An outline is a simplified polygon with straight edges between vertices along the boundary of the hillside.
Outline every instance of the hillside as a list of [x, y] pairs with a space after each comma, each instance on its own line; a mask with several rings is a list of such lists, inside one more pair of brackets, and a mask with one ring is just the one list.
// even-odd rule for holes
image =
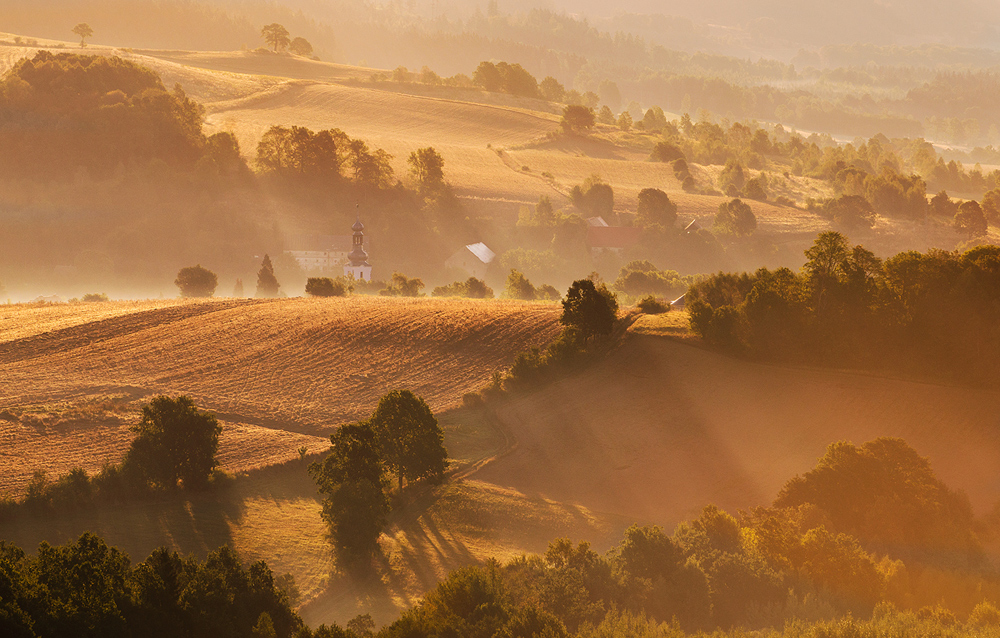
[[1000, 453], [1000, 432], [996, 427], [1000, 393], [824, 370], [800, 369], [741, 361], [671, 339], [633, 335], [611, 358], [592, 369], [510, 403], [498, 415], [518, 443], [516, 451], [474, 473], [473, 478], [559, 502], [579, 504], [589, 509], [672, 526], [710, 502], [731, 510], [770, 503], [786, 479], [810, 469], [832, 441], [849, 440], [859, 444], [880, 436], [902, 437], [920, 453], [929, 457], [936, 472], [947, 483], [966, 492], [980, 515], [1000, 500], [994, 462]]
[[220, 456], [226, 471], [249, 469], [293, 458], [301, 445], [312, 451], [326, 447], [325, 435], [336, 425], [367, 416], [385, 391], [406, 387], [425, 397], [436, 411], [459, 402], [462, 394], [484, 385], [494, 370], [508, 364], [519, 351], [551, 340], [557, 330], [557, 306], [549, 304], [356, 297], [347, 299], [221, 300], [206, 302], [152, 302], [136, 304], [22, 305], [0, 307], [0, 428], [7, 471], [0, 482], [0, 491], [20, 491], [36, 468], [59, 474], [78, 464], [92, 472], [121, 453], [131, 439], [126, 427], [136, 419], [137, 405], [156, 394], [190, 394], [201, 407], [217, 411], [225, 424]]

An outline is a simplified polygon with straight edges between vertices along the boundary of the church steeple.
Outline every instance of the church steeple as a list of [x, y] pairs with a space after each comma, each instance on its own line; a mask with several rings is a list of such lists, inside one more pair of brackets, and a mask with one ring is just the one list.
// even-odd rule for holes
[[344, 267], [345, 276], [352, 276], [356, 279], [365, 280], [370, 280], [372, 267], [368, 260], [368, 255], [364, 248], [364, 225], [360, 220], [360, 215], [358, 211], [356, 221], [353, 225], [352, 249], [348, 256], [348, 263]]

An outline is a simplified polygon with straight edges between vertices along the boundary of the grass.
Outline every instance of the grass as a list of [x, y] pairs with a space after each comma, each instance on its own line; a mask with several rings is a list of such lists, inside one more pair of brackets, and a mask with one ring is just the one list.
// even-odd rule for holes
[[685, 311], [672, 310], [668, 312], [654, 315], [646, 314], [641, 314], [629, 328], [629, 332], [637, 335], [688, 338], [693, 338], [690, 327], [690, 315]]

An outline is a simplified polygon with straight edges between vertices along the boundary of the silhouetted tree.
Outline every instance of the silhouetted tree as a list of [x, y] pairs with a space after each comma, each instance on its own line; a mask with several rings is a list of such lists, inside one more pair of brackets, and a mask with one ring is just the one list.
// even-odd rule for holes
[[970, 238], [975, 238], [985, 236], [988, 231], [988, 226], [986, 218], [980, 205], [978, 202], [970, 200], [962, 203], [959, 207], [954, 219], [954, 225], [957, 230], [965, 234]]
[[597, 336], [610, 334], [617, 318], [618, 304], [614, 295], [602, 283], [599, 287], [590, 279], [574, 280], [562, 302], [563, 310], [560, 321], [563, 325], [575, 328], [587, 341]]
[[577, 133], [581, 133], [593, 128], [595, 121], [595, 114], [592, 108], [580, 105], [569, 105], [564, 108], [561, 120], [560, 125], [566, 132]]
[[280, 286], [276, 278], [273, 265], [268, 255], [265, 255], [257, 275], [257, 284], [255, 297], [260, 298], [277, 297]]
[[244, 297], [244, 288], [243, 284], [242, 279], [237, 279], [234, 288], [233, 293], [233, 297], [240, 298]]
[[756, 230], [757, 222], [750, 206], [739, 199], [735, 199], [720, 204], [714, 223], [714, 228], [722, 234], [740, 237], [747, 237]]
[[437, 421], [426, 402], [408, 390], [396, 390], [382, 397], [369, 421], [379, 441], [386, 469], [397, 474], [399, 490], [403, 488], [403, 480], [412, 481], [423, 478], [440, 479], [445, 471], [447, 454], [443, 444], [443, 434]]
[[824, 208], [827, 214], [831, 216], [835, 224], [848, 231], [859, 229], [867, 229], [873, 227], [875, 220], [875, 212], [872, 206], [864, 197], [857, 195], [844, 195], [827, 203]]
[[506, 283], [503, 295], [504, 298], [513, 299], [526, 300], [530, 301], [536, 299], [536, 292], [535, 288], [527, 278], [519, 271], [512, 269], [509, 274]]
[[570, 196], [573, 204], [583, 212], [593, 216], [609, 216], [613, 213], [614, 203], [614, 193], [612, 187], [606, 183], [597, 175], [592, 175], [581, 185], [573, 187]]
[[175, 399], [161, 395], [142, 407], [142, 422], [129, 430], [137, 434], [123, 462], [125, 467], [144, 476], [154, 485], [166, 488], [174, 488], [180, 480], [186, 488], [201, 487], [207, 483], [212, 471], [218, 464], [215, 457], [221, 427], [213, 414], [198, 411], [192, 399], [183, 395]]
[[482, 61], [478, 66], [473, 75], [473, 83], [490, 92], [498, 92], [502, 89], [503, 79], [497, 67], [493, 63], [486, 61]]
[[564, 86], [551, 76], [548, 76], [541, 81], [539, 85], [540, 92], [543, 98], [551, 102], [563, 102], [566, 93]]
[[285, 27], [277, 23], [273, 23], [263, 27], [260, 34], [267, 44], [273, 47], [275, 52], [286, 47], [290, 44], [289, 33]]
[[444, 161], [441, 155], [432, 147], [425, 147], [412, 152], [408, 159], [411, 174], [417, 182], [420, 191], [433, 191], [441, 187], [444, 183]]
[[72, 32], [81, 38], [81, 48], [86, 47], [86, 38], [93, 36], [93, 29], [86, 23], [79, 23], [72, 30]]
[[647, 188], [640, 191], [638, 196], [637, 219], [639, 225], [647, 227], [657, 225], [668, 228], [673, 227], [677, 219], [677, 207], [661, 189]]
[[294, 54], [307, 57], [312, 56], [314, 51], [312, 46], [304, 37], [296, 37], [289, 43], [289, 50]]
[[217, 287], [217, 277], [215, 273], [198, 265], [183, 268], [179, 271], [174, 283], [179, 288], [181, 297], [187, 298], [206, 297], [212, 297]]
[[369, 421], [341, 426], [332, 436], [330, 452], [324, 459], [310, 465], [309, 472], [325, 497], [323, 501], [323, 517], [330, 527], [334, 545], [347, 559], [360, 559], [369, 557], [377, 551], [379, 537], [389, 511], [389, 502], [385, 492], [387, 486], [384, 463], [376, 434]]

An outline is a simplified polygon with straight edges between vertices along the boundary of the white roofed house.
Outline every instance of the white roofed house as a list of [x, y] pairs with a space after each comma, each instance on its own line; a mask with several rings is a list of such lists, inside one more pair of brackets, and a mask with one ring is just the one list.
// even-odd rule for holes
[[483, 243], [479, 242], [474, 244], [466, 245], [446, 260], [445, 265], [450, 268], [461, 270], [478, 279], [484, 279], [489, 268], [497, 255]]

